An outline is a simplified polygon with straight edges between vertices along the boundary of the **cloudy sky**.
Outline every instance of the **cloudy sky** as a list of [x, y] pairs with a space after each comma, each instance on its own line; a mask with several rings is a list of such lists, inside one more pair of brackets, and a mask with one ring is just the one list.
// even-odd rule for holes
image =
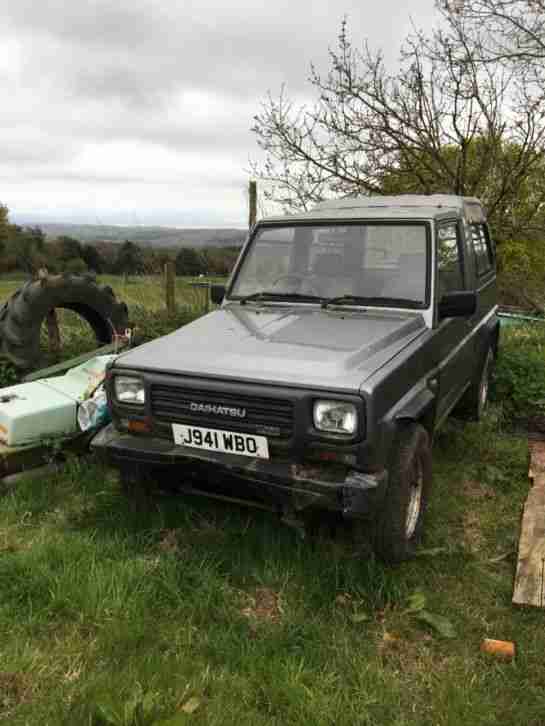
[[342, 18], [346, 14], [354, 44], [367, 39], [394, 63], [400, 41], [410, 29], [411, 20], [417, 27], [428, 28], [434, 19], [433, 0], [373, 0], [275, 0], [271, 2], [239, 0], [67, 0], [0, 0], [0, 202], [8, 205], [12, 221], [27, 222], [68, 221], [93, 223], [244, 226], [247, 216], [248, 158], [258, 158], [258, 148], [249, 127], [269, 89], [275, 96], [284, 82], [290, 96], [303, 101], [311, 91], [306, 81], [310, 61], [326, 69], [328, 46], [334, 45]]

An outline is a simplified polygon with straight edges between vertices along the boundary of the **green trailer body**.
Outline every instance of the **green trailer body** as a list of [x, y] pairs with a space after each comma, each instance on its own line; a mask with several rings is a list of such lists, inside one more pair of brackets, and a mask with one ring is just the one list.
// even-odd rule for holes
[[92, 357], [67, 371], [64, 375], [23, 383], [0, 389], [0, 477], [38, 466], [49, 460], [55, 451], [64, 450], [80, 451], [85, 450], [94, 432], [80, 432], [77, 417], [79, 406], [91, 396], [103, 380], [107, 365], [118, 356], [112, 354]]
[[115, 355], [95, 357], [70, 370], [62, 376], [14, 385], [0, 390], [0, 443], [9, 447], [26, 446], [30, 444], [38, 444], [42, 441], [73, 435], [78, 432], [77, 413], [79, 404], [90, 397], [104, 379], [107, 365], [115, 359]]

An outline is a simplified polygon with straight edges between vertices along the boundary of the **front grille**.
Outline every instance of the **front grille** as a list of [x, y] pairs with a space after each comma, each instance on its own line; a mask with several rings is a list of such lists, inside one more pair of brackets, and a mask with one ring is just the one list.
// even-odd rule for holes
[[[232, 393], [218, 392], [156, 384], [151, 386], [151, 401], [152, 415], [158, 422], [169, 423], [183, 423], [206, 427], [260, 434], [282, 438], [290, 438], [293, 432], [294, 406], [290, 400]], [[190, 404], [241, 409], [245, 410], [245, 417], [234, 416], [224, 413], [191, 410]]]

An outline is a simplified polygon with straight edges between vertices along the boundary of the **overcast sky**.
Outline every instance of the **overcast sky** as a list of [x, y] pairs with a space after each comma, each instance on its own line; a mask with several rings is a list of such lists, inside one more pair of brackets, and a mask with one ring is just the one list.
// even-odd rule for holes
[[0, 0], [0, 202], [8, 205], [12, 222], [68, 221], [93, 223], [244, 226], [247, 218], [248, 159], [259, 157], [255, 138], [249, 128], [267, 90], [276, 95], [284, 82], [291, 97], [302, 99], [311, 91], [306, 79], [310, 62], [327, 69], [327, 47], [335, 45], [342, 17], [347, 15], [352, 41], [359, 45], [366, 38], [394, 63], [401, 39], [409, 32], [411, 20], [420, 28], [430, 28], [434, 17], [433, 0], [311, 0], [275, 0], [267, 2], [244, 0], [79, 0]]

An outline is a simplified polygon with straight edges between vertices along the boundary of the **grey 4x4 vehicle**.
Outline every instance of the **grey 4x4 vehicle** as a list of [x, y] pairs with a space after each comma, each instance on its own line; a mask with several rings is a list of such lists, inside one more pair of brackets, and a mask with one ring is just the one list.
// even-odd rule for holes
[[410, 558], [420, 537], [431, 484], [431, 444], [435, 431], [455, 406], [478, 418], [487, 401], [489, 378], [498, 344], [495, 255], [481, 204], [477, 199], [444, 195], [408, 196], [352, 199], [319, 204], [309, 213], [262, 220], [254, 227], [242, 251], [226, 288], [214, 287], [211, 295], [222, 307], [175, 332], [121, 355], [108, 371], [107, 390], [113, 421], [94, 441], [120, 469], [123, 484], [142, 489], [161, 478], [178, 479], [181, 489], [239, 500], [247, 499], [271, 506], [287, 519], [312, 520], [318, 510], [335, 511], [368, 531], [378, 557], [393, 563]]

